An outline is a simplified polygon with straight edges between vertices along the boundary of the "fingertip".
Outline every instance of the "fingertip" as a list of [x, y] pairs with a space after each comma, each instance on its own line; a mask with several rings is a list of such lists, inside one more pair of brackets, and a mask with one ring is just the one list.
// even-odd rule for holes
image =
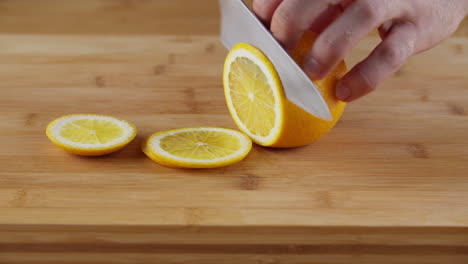
[[271, 21], [273, 15], [275, 11], [283, 0], [254, 0], [252, 4], [252, 8], [254, 12], [260, 19], [261, 20], [268, 25]]
[[298, 44], [300, 40], [301, 34], [301, 32], [296, 30], [294, 27], [285, 25], [279, 25], [277, 22], [276, 23], [274, 17], [272, 21], [271, 32], [275, 38], [283, 47], [288, 53], [292, 53], [294, 51]]
[[335, 90], [335, 94], [338, 99], [344, 102], [348, 102], [351, 97], [351, 91], [348, 85], [347, 86], [344, 82], [340, 81], [337, 85]]
[[313, 79], [322, 79], [323, 77], [320, 73], [320, 67], [321, 67], [315, 59], [311, 57], [307, 57], [305, 60], [304, 65], [304, 69], [309, 76]]
[[265, 11], [264, 13], [265, 5], [266, 0], [254, 0], [252, 4], [252, 9], [254, 12], [261, 20], [265, 20], [266, 18]]
[[265, 0], [253, 0], [252, 7], [252, 8], [255, 13], [257, 13], [261, 11], [263, 6], [265, 2]]
[[319, 80], [325, 78], [328, 73], [324, 68], [324, 66], [319, 63], [311, 54], [309, 54], [305, 57], [304, 62], [304, 71], [313, 79]]
[[343, 59], [345, 52], [340, 48], [330, 44], [330, 42], [322, 35], [323, 33], [318, 36], [311, 49], [308, 55], [309, 60], [315, 59], [316, 64], [320, 66], [318, 68], [317, 66], [313, 72], [311, 68], [311, 73], [315, 79], [322, 79], [326, 77]]
[[338, 83], [336, 89], [336, 97], [342, 101], [347, 102], [351, 102], [356, 100], [368, 94], [376, 89], [377, 85], [376, 81], [370, 81], [376, 76], [372, 76], [372, 71], [367, 70], [368, 65], [366, 61], [365, 61], [358, 64], [341, 79]]

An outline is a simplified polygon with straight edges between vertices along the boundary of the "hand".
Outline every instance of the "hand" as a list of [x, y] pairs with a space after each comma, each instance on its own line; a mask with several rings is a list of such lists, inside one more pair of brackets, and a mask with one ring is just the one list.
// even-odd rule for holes
[[306, 60], [305, 68], [315, 79], [320, 79], [327, 75], [346, 55], [358, 42], [374, 29], [378, 28], [382, 41], [371, 53], [368, 57], [359, 63], [345, 75], [336, 87], [336, 96], [343, 101], [352, 101], [372, 91], [386, 78], [396, 71], [411, 56], [431, 48], [450, 36], [457, 28], [468, 12], [468, 0], [254, 0], [253, 8], [256, 13], [270, 28], [273, 34], [287, 50], [293, 50], [305, 30], [311, 30], [319, 34], [315, 43]]

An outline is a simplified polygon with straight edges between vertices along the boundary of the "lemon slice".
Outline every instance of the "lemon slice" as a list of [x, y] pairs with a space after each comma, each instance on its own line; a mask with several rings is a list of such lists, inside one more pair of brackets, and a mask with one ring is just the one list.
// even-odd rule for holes
[[212, 168], [226, 166], [240, 161], [245, 158], [251, 149], [252, 145], [251, 141], [247, 136], [240, 132], [229, 129], [212, 127], [199, 127], [197, 128], [186, 128], [155, 133], [148, 138], [142, 145], [143, 152], [151, 159], [156, 162], [168, 167], [191, 168]]
[[[256, 143], [263, 146], [276, 147], [294, 147], [308, 144], [316, 140], [328, 132], [340, 118], [344, 110], [346, 104], [336, 99], [334, 95], [334, 88], [337, 82], [346, 72], [346, 65], [342, 61], [335, 70], [324, 79], [314, 81], [328, 105], [333, 117], [333, 121], [328, 121], [315, 117], [289, 101], [285, 96], [280, 79], [273, 65], [263, 53], [253, 46], [246, 43], [239, 43], [232, 48], [227, 57], [224, 64], [223, 81], [225, 96], [230, 113], [240, 130], [245, 133]], [[315, 36], [311, 34], [305, 34], [297, 50], [292, 54], [300, 65], [315, 40]]]
[[283, 97], [281, 83], [273, 66], [261, 51], [250, 45], [245, 43], [240, 43], [233, 47], [228, 56], [225, 63], [224, 74], [224, 82], [226, 101], [233, 117], [236, 123], [241, 130], [252, 138], [254, 142], [263, 145], [268, 145], [274, 142], [275, 138], [279, 132], [283, 118], [282, 115], [283, 102], [280, 97]]
[[86, 156], [98, 156], [108, 154], [120, 150], [135, 138], [136, 134], [136, 129], [134, 125], [126, 121], [108, 116], [85, 114], [69, 115], [61, 117], [53, 121], [47, 126], [46, 133], [48, 137], [54, 144], [67, 151], [74, 154]]

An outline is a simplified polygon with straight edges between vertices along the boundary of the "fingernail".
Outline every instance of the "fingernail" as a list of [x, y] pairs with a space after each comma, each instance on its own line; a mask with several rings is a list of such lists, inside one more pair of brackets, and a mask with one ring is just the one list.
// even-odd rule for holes
[[351, 96], [351, 92], [349, 88], [345, 85], [340, 83], [337, 85], [336, 92], [336, 96], [339, 100], [344, 101], [350, 97]]
[[314, 77], [315, 77], [319, 74], [320, 70], [320, 66], [316, 60], [314, 59], [309, 55], [308, 55], [305, 60], [304, 64], [304, 68], [306, 72]]

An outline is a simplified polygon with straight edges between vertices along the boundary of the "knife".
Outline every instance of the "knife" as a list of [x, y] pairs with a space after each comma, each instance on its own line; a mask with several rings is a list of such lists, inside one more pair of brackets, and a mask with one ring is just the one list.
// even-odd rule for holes
[[267, 56], [274, 66], [280, 77], [286, 97], [293, 103], [313, 115], [328, 121], [333, 120], [327, 104], [316, 86], [301, 68], [283, 48], [280, 44], [244, 2], [243, 0], [219, 0], [221, 12], [221, 41], [227, 49], [231, 49], [236, 44], [242, 42], [248, 43], [258, 48]]

